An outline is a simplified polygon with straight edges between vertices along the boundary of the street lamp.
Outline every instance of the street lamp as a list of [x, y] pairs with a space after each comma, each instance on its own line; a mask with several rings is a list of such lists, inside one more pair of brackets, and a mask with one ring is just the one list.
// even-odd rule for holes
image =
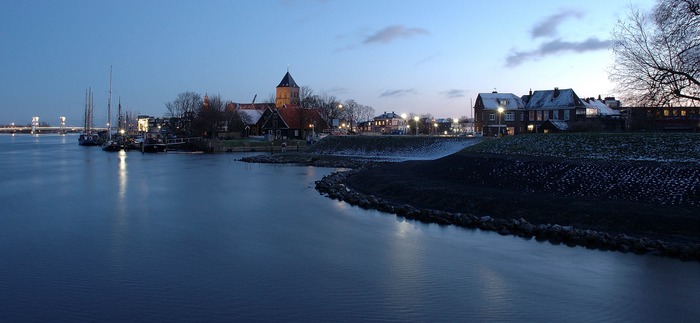
[[414, 116], [415, 125], [414, 125], [416, 129], [415, 130], [415, 135], [417, 135], [418, 129], [417, 122], [418, 124], [419, 118], [418, 116]]
[[498, 110], [498, 134], [499, 138], [501, 134], [501, 114], [503, 113], [504, 109], [503, 107], [498, 107], [497, 112]]
[[[343, 109], [343, 105], [342, 104], [338, 104], [338, 109], [341, 110]], [[339, 127], [340, 129], [340, 126]]]

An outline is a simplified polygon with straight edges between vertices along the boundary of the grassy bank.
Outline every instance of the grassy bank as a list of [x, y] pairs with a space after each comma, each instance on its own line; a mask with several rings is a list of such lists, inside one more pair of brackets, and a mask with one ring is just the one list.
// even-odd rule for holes
[[499, 154], [537, 156], [552, 158], [578, 158], [612, 160], [700, 163], [700, 134], [690, 133], [624, 133], [620, 134], [596, 133], [576, 133], [574, 134], [532, 134], [517, 136], [509, 136], [495, 140], [488, 140], [467, 149], [469, 152]]

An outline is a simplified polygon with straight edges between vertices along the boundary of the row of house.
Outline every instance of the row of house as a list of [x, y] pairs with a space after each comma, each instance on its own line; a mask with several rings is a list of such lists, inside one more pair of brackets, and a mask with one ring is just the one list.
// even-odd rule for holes
[[602, 99], [588, 98], [582, 99], [571, 89], [563, 89], [555, 88], [551, 90], [530, 91], [527, 95], [519, 97], [511, 93], [501, 93], [495, 92], [478, 94], [474, 107], [474, 114], [476, 131], [486, 136], [511, 135], [524, 133], [568, 131], [575, 127], [589, 127], [594, 125], [588, 123], [595, 119], [595, 126], [608, 131], [624, 131], [624, 120], [620, 111], [620, 101], [612, 97]]
[[613, 97], [581, 98], [571, 89], [555, 89], [551, 90], [530, 91], [527, 95], [519, 97], [511, 93], [479, 93], [474, 106], [475, 130], [486, 136], [509, 135], [527, 133], [540, 133], [572, 131], [681, 131], [700, 132], [700, 107], [623, 107], [620, 101]]
[[[488, 136], [574, 131], [691, 131], [700, 132], [700, 107], [622, 107], [621, 103], [613, 97], [581, 98], [571, 89], [556, 89], [532, 91], [520, 97], [511, 93], [479, 93], [475, 101], [473, 122], [461, 123], [453, 119], [437, 119], [429, 118], [407, 119], [405, 115], [399, 115], [394, 112], [386, 112], [368, 121], [360, 122], [351, 129], [340, 123], [337, 130], [348, 130], [352, 132], [367, 132], [387, 134], [430, 134], [437, 135], [475, 132]], [[317, 109], [305, 109], [300, 107], [300, 89], [288, 70], [276, 88], [275, 103], [229, 103], [225, 109], [237, 112], [245, 124], [245, 136], [266, 136], [271, 139], [290, 138], [304, 139], [330, 128]], [[152, 129], [166, 125], [172, 128], [185, 128], [184, 120], [151, 119], [148, 124]]]

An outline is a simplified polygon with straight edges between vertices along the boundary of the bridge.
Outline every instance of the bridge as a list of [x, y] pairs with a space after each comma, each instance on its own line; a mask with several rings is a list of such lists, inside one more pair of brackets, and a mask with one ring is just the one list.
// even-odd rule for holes
[[[0, 133], [28, 133], [32, 134], [51, 133], [70, 133], [83, 132], [85, 127], [79, 126], [14, 126], [8, 126], [6, 127], [0, 127]], [[106, 127], [100, 128], [92, 127], [91, 129], [94, 131], [104, 131], [108, 129]]]

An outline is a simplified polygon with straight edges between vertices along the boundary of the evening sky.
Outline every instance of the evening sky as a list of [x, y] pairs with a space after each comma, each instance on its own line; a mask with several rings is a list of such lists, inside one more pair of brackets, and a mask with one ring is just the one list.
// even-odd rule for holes
[[185, 91], [220, 96], [224, 99], [243, 103], [268, 101], [288, 68], [299, 86], [308, 86], [317, 94], [325, 94], [371, 106], [380, 114], [384, 112], [431, 114], [436, 117], [459, 117], [471, 114], [471, 106], [478, 93], [496, 91], [524, 95], [531, 89], [573, 88], [580, 97], [615, 96], [614, 85], [607, 78], [611, 63], [610, 34], [618, 19], [624, 19], [631, 5], [648, 12], [654, 0], [615, 1], [607, 0], [559, 1], [375, 0], [152, 1], [148, 0], [92, 1], [9, 0], [0, 4], [0, 124], [28, 124], [33, 115], [53, 125], [58, 124], [59, 116], [66, 116], [68, 125], [81, 125], [86, 91], [90, 86], [94, 92], [96, 124], [106, 123], [110, 65], [113, 66], [113, 108], [120, 99], [122, 107], [135, 113], [159, 116], [167, 114], [164, 104]]

